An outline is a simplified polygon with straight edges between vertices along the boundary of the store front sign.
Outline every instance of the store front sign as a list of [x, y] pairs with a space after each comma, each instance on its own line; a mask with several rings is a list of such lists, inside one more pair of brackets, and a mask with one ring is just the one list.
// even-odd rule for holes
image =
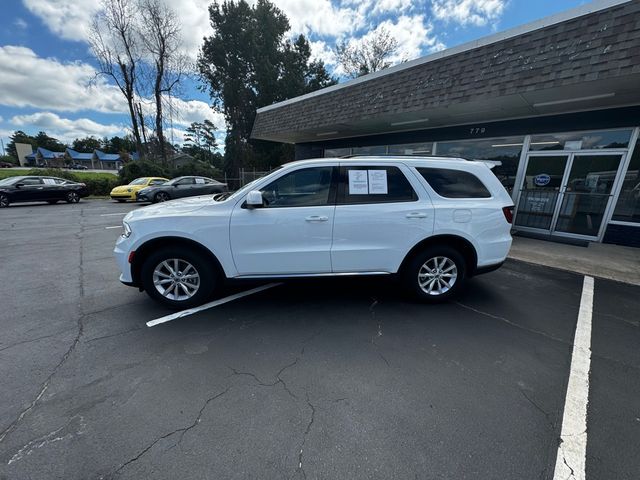
[[534, 183], [536, 186], [543, 187], [549, 184], [551, 179], [550, 175], [546, 174], [539, 174], [534, 177]]

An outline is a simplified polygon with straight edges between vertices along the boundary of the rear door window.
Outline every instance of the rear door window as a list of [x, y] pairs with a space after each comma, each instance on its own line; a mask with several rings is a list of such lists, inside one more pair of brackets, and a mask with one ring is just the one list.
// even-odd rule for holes
[[433, 168], [421, 167], [416, 169], [436, 193], [442, 197], [449, 198], [490, 198], [491, 194], [484, 184], [474, 175], [469, 172], [459, 170], [440, 168]]
[[338, 200], [338, 204], [357, 204], [380, 203], [411, 202], [418, 200], [418, 196], [404, 174], [398, 167], [386, 166], [355, 165], [341, 167]]

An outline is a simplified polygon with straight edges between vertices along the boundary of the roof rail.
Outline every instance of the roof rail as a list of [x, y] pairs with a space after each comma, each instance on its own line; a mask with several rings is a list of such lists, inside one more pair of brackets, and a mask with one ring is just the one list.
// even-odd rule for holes
[[374, 155], [360, 154], [349, 154], [347, 155], [340, 156], [336, 158], [343, 158], [347, 159], [356, 158], [386, 157], [419, 158], [446, 158], [454, 160], [457, 159], [468, 161], [477, 161], [472, 159], [460, 156], [442, 155], [421, 155], [399, 154], [378, 154]]

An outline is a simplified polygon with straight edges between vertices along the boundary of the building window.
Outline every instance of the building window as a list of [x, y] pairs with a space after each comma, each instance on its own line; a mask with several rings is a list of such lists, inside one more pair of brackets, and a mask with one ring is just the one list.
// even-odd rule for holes
[[530, 151], [559, 150], [576, 150], [595, 149], [628, 148], [631, 134], [631, 130], [623, 130], [598, 131], [584, 132], [574, 132], [551, 134], [535, 135], [531, 136]]
[[326, 158], [330, 157], [330, 158], [346, 156], [351, 154], [351, 148], [337, 148], [333, 149], [325, 149], [324, 152], [324, 157]]
[[451, 198], [489, 198], [492, 196], [483, 183], [474, 175], [466, 171], [440, 168], [417, 168], [417, 170], [436, 193], [442, 197]]
[[510, 194], [513, 190], [514, 184], [524, 140], [524, 136], [506, 137], [477, 140], [473, 140], [442, 142], [437, 142], [437, 156], [461, 157], [471, 160], [489, 160], [500, 163], [492, 169], [493, 172]]
[[386, 155], [387, 147], [383, 145], [375, 146], [354, 147], [352, 150], [352, 154], [357, 155]]
[[424, 156], [431, 155], [433, 151], [433, 143], [429, 142], [427, 143], [418, 143], [406, 144], [390, 145], [388, 152], [391, 155], [409, 155]]
[[640, 140], [637, 140], [633, 155], [630, 161], [616, 205], [612, 218], [612, 220], [629, 222], [640, 223]]

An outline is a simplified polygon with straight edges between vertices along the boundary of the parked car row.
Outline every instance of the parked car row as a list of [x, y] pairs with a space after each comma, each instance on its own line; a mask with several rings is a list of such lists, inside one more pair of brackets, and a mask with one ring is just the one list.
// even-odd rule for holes
[[60, 201], [65, 201], [68, 203], [78, 203], [80, 199], [88, 195], [88, 190], [85, 184], [57, 177], [43, 176], [16, 176], [0, 180], [0, 208], [8, 207], [11, 203], [26, 202], [46, 202], [54, 204]]
[[227, 185], [210, 178], [199, 176], [182, 176], [170, 180], [160, 177], [145, 177], [137, 178], [127, 185], [115, 187], [110, 194], [111, 198], [119, 202], [132, 201], [158, 203], [174, 199], [194, 196], [215, 194], [222, 193], [227, 191]]

